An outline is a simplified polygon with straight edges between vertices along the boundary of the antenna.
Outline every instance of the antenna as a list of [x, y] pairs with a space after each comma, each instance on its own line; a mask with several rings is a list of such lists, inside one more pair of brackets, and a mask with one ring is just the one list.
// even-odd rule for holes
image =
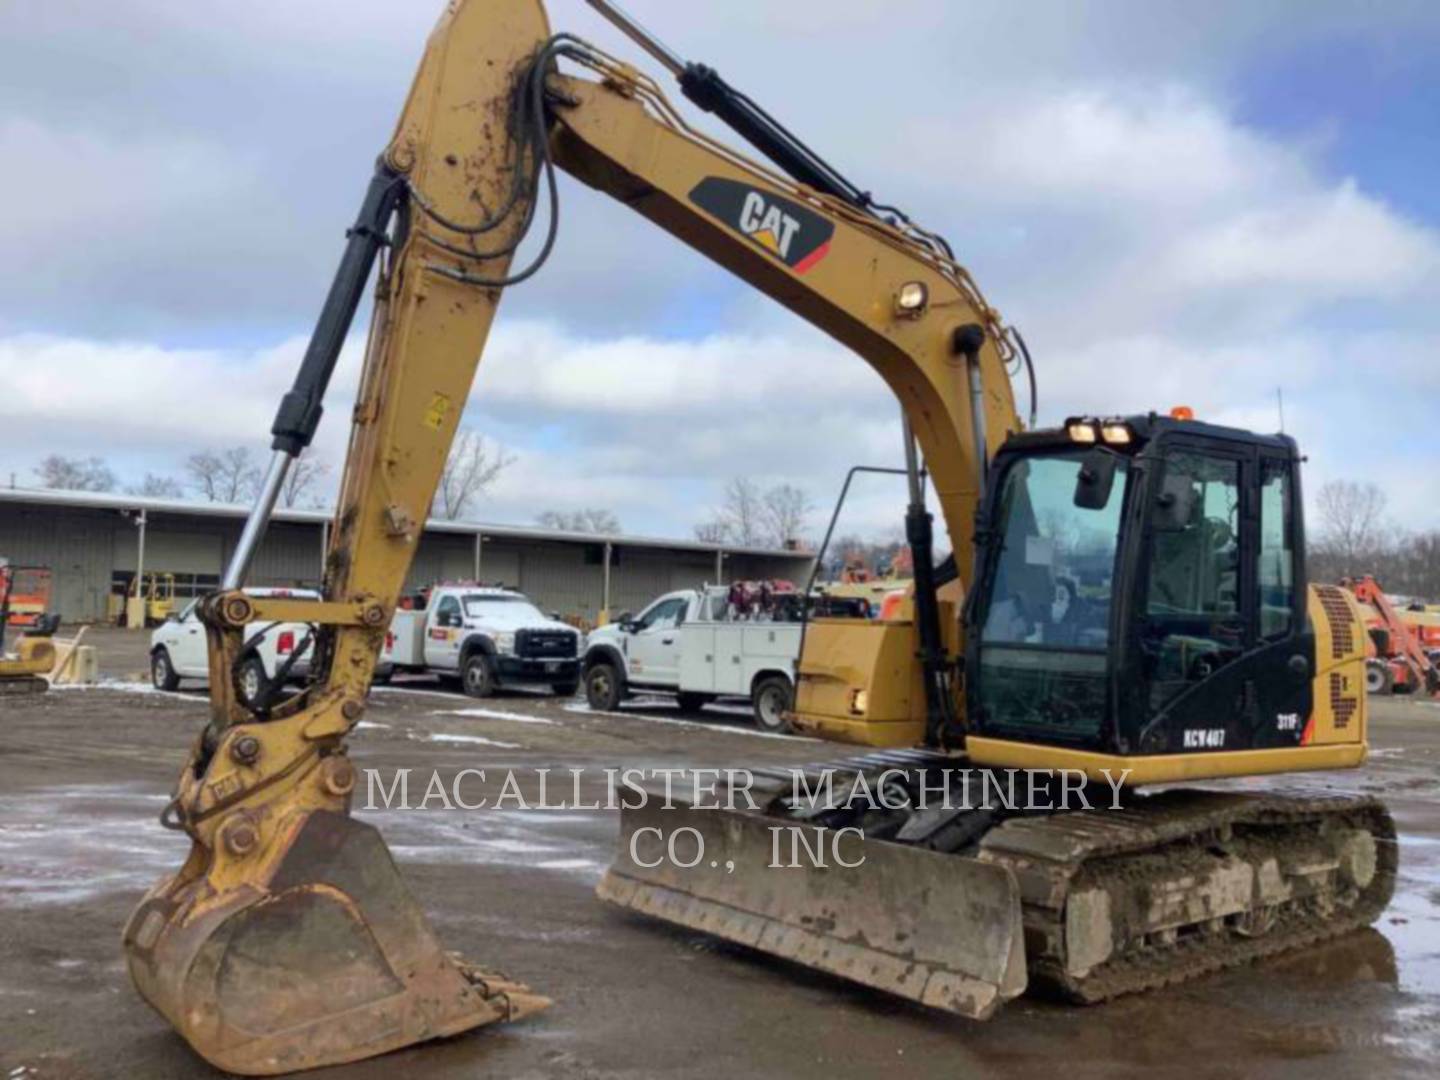
[[1283, 391], [1281, 387], [1277, 385], [1276, 390], [1277, 406], [1279, 417], [1279, 430], [1281, 434], [1285, 434], [1285, 423], [1283, 399]]

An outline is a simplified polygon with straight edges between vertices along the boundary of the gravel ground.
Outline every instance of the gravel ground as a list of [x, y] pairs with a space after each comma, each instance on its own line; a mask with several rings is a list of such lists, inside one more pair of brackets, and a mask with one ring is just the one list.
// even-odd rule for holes
[[[1440, 1057], [1440, 707], [1390, 698], [1372, 709], [1375, 755], [1363, 771], [1305, 777], [1308, 785], [1382, 793], [1395, 811], [1402, 835], [1401, 882], [1394, 904], [1374, 928], [1320, 948], [1159, 992], [1083, 1009], [1020, 998], [987, 1024], [967, 1022], [600, 904], [591, 892], [610, 855], [617, 822], [610, 812], [359, 811], [381, 828], [446, 946], [528, 982], [556, 1005], [528, 1020], [325, 1073], [343, 1078], [444, 1077], [859, 1077], [898, 1073], [942, 1077], [1164, 1076], [1251, 1077], [1431, 1077]], [[107, 684], [0, 704], [0, 1077], [198, 1077], [214, 1075], [131, 990], [119, 949], [121, 926], [143, 889], [182, 859], [186, 843], [154, 821], [206, 708], [198, 691], [162, 695], [119, 679], [144, 669], [146, 634], [95, 632]], [[377, 691], [353, 751], [360, 768], [428, 770], [569, 768], [787, 765], [840, 756], [836, 748], [808, 740], [761, 737], [735, 709], [683, 717], [666, 704], [631, 705], [621, 714], [591, 714], [581, 704], [516, 693], [479, 703], [419, 683]]]

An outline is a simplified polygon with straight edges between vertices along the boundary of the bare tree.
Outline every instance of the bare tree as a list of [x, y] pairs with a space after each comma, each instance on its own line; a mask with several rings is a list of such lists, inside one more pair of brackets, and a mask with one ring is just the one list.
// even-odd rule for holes
[[769, 540], [774, 547], [781, 548], [799, 545], [814, 506], [804, 490], [791, 484], [780, 484], [769, 489], [762, 499], [762, 516], [769, 533]]
[[745, 477], [734, 477], [725, 488], [723, 504], [717, 518], [727, 526], [729, 541], [741, 546], [757, 546], [764, 543], [766, 525], [762, 492], [755, 482]]
[[432, 514], [447, 520], [457, 520], [465, 514], [476, 497], [484, 492], [515, 459], [497, 445], [493, 450], [487, 446], [484, 437], [471, 429], [462, 429], [458, 434], [449, 454], [431, 510]]
[[62, 455], [52, 453], [44, 458], [34, 470], [44, 488], [98, 492], [113, 491], [117, 483], [115, 475], [101, 458], [93, 456], [86, 458], [68, 458]]
[[128, 494], [160, 498], [179, 498], [183, 496], [183, 489], [179, 481], [172, 477], [158, 475], [147, 472], [142, 482], [127, 488]]
[[1367, 568], [1363, 564], [1375, 557], [1383, 546], [1385, 494], [1376, 483], [1335, 480], [1324, 484], [1317, 493], [1316, 502], [1320, 527], [1317, 546], [1341, 565], [1346, 573], [1364, 572]]
[[311, 448], [306, 448], [291, 464], [280, 494], [281, 504], [289, 509], [301, 504], [314, 508], [323, 505], [317, 487], [331, 471], [329, 464], [319, 459]]
[[553, 510], [545, 511], [537, 515], [536, 522], [543, 527], [566, 531], [602, 534], [615, 534], [620, 532], [621, 526], [618, 518], [612, 511], [598, 508], [587, 508], [570, 512]]
[[728, 543], [731, 539], [729, 523], [718, 516], [707, 521], [699, 523], [694, 526], [694, 534], [697, 540], [707, 543], [718, 544]]
[[191, 484], [208, 502], [239, 503], [252, 499], [259, 490], [261, 479], [261, 470], [255, 462], [248, 447], [240, 446], [221, 451], [205, 450], [191, 455], [185, 462], [185, 469], [191, 479]]
[[886, 530], [890, 534], [867, 537], [852, 533], [833, 538], [825, 554], [821, 569], [822, 574], [829, 579], [839, 580], [848, 567], [862, 568], [878, 576], [893, 572], [905, 576], [910, 562], [908, 546], [899, 530]]

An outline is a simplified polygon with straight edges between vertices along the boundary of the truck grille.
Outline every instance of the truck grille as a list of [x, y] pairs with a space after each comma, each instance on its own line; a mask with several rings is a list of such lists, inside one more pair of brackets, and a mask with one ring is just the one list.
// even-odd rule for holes
[[516, 654], [521, 657], [532, 658], [563, 658], [568, 659], [576, 657], [578, 650], [578, 635], [572, 631], [522, 629], [516, 632]]

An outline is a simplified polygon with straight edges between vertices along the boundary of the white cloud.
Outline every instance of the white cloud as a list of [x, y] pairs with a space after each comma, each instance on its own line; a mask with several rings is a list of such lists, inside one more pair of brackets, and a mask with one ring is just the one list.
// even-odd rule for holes
[[1202, 288], [1273, 289], [1297, 292], [1313, 303], [1339, 297], [1398, 299], [1418, 288], [1431, 287], [1440, 264], [1440, 248], [1435, 231], [1404, 220], [1375, 199], [1362, 193], [1353, 179], [1329, 189], [1296, 194], [1280, 205], [1238, 214], [1200, 231], [1174, 253], [1173, 269], [1182, 283]]
[[[1313, 458], [1309, 489], [1336, 475], [1402, 476], [1437, 385], [1439, 242], [1432, 226], [1403, 217], [1360, 177], [1335, 178], [1314, 136], [1284, 141], [1241, 122], [1228, 94], [1229, 71], [1275, 35], [1370, 34], [1375, 21], [1353, 5], [1314, 3], [1299, 27], [1289, 5], [1256, 0], [1212, 5], [1204, 15], [1147, 3], [915, 3], [898, 23], [892, 5], [855, 1], [785, 5], [743, 0], [719, 9], [635, 0], [635, 14], [687, 55], [715, 63], [859, 181], [949, 235], [993, 302], [1025, 330], [1039, 365], [1042, 419], [1192, 405], [1205, 417], [1273, 427], [1275, 386], [1284, 385], [1289, 423]], [[204, 13], [177, 0], [148, 0], [119, 15], [23, 0], [0, 13], [0, 156], [26, 165], [0, 175], [0, 199], [23, 210], [0, 221], [0, 365], [1, 468], [28, 471], [30, 447], [109, 455], [134, 468], [164, 468], [197, 444], [263, 443], [375, 152], [383, 142], [434, 12], [377, 0], [311, 5], [299, 16], [278, 0]], [[899, 456], [894, 402], [866, 366], [643, 221], [578, 184], [565, 183], [560, 240], [550, 266], [506, 296], [469, 419], [520, 454], [485, 513], [520, 520], [547, 506], [611, 505], [631, 528], [684, 533], [734, 473], [804, 483], [824, 505], [850, 463], [891, 463]], [[552, 20], [635, 57], [583, 4], [556, 1]], [[333, 459], [343, 450], [344, 391], [354, 388], [353, 348], [320, 439]], [[1395, 483], [1391, 507], [1411, 523], [1440, 523], [1411, 486]], [[1386, 13], [1391, 28], [1434, 17], [1420, 7]]]

